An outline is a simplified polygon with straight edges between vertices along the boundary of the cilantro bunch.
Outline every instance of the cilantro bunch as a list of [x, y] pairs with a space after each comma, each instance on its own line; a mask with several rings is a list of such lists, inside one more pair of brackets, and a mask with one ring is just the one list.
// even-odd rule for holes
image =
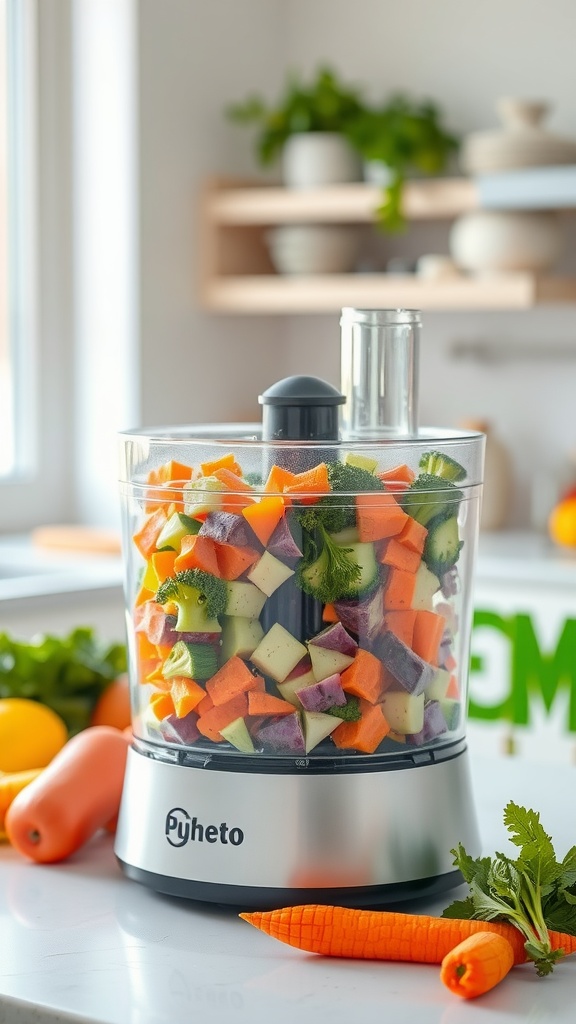
[[494, 856], [475, 859], [469, 856], [461, 844], [453, 851], [455, 862], [469, 886], [467, 899], [454, 901], [442, 915], [450, 918], [506, 921], [518, 928], [526, 939], [524, 948], [529, 959], [533, 961], [540, 977], [551, 973], [555, 964], [564, 954], [563, 950], [552, 950], [548, 928], [570, 935], [576, 935], [576, 846], [572, 847], [561, 862], [557, 860], [552, 841], [543, 828], [538, 812], [521, 807], [510, 800], [504, 811], [504, 822], [510, 834], [510, 841], [521, 850], [516, 861], [499, 852]]

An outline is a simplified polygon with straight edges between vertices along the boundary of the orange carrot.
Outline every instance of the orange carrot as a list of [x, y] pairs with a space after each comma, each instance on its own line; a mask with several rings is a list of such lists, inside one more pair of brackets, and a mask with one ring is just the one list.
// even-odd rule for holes
[[414, 594], [416, 582], [416, 574], [407, 572], [400, 569], [390, 569], [385, 585], [383, 603], [385, 610], [405, 610], [410, 608]]
[[226, 468], [222, 468], [214, 471], [212, 476], [219, 480], [223, 487], [223, 491], [231, 493], [222, 496], [220, 504], [222, 510], [227, 512], [238, 513], [255, 500], [249, 495], [253, 492], [253, 488], [243, 480], [241, 476]]
[[174, 563], [174, 568], [176, 572], [188, 569], [200, 569], [214, 576], [219, 576], [218, 564], [215, 541], [210, 537], [198, 534], [194, 535], [185, 535], [182, 539], [180, 552]]
[[171, 680], [170, 694], [174, 704], [174, 712], [178, 718], [183, 718], [191, 711], [196, 709], [198, 705], [205, 695], [204, 689], [194, 680], [187, 677], [176, 677]]
[[312, 504], [319, 500], [322, 495], [329, 493], [331, 489], [329, 481], [327, 465], [324, 463], [320, 463], [311, 469], [295, 475], [293, 481], [284, 488], [284, 492], [289, 495], [297, 497], [302, 504]]
[[457, 677], [455, 675], [451, 675], [446, 692], [446, 698], [459, 699], [460, 693]]
[[361, 493], [355, 497], [359, 538], [361, 542], [373, 542], [399, 534], [409, 517], [400, 506], [391, 494], [381, 493]]
[[205, 715], [208, 711], [214, 707], [214, 703], [210, 697], [206, 692], [204, 696], [197, 706], [196, 711], [199, 716]]
[[290, 703], [280, 698], [263, 691], [250, 690], [248, 693], [248, 713], [250, 716], [269, 715], [282, 715], [294, 713], [294, 706]]
[[291, 485], [295, 480], [296, 474], [275, 464], [271, 468], [268, 477], [264, 486], [264, 492], [271, 493], [282, 494], [285, 490], [287, 486]]
[[226, 661], [224, 665], [213, 675], [206, 685], [206, 691], [216, 706], [223, 704], [240, 694], [256, 688], [261, 677], [255, 676], [240, 657], [234, 655]]
[[443, 958], [440, 973], [441, 981], [454, 993], [464, 998], [473, 998], [485, 993], [497, 985], [509, 972], [514, 965], [514, 950], [508, 939], [501, 935], [483, 930], [475, 933], [460, 943]]
[[203, 476], [210, 476], [220, 469], [227, 469], [238, 476], [242, 477], [242, 470], [240, 466], [237, 462], [233, 453], [229, 453], [215, 460], [205, 462], [200, 464], [200, 469]]
[[429, 610], [417, 610], [414, 625], [412, 650], [424, 660], [434, 665], [438, 665], [438, 656], [440, 643], [445, 629], [446, 621], [444, 617]]
[[408, 485], [414, 481], [415, 477], [414, 471], [406, 464], [401, 464], [379, 473], [376, 475], [385, 483], [388, 491], [402, 491], [406, 489]]
[[240, 547], [236, 545], [216, 542], [215, 547], [218, 569], [217, 575], [223, 579], [229, 581], [237, 579], [251, 566], [258, 560], [260, 556], [259, 552], [252, 548], [248, 547]]
[[160, 721], [170, 715], [175, 713], [174, 702], [170, 692], [160, 692], [151, 694], [150, 701], [150, 708], [155, 717]]
[[383, 618], [383, 624], [385, 629], [389, 630], [405, 643], [408, 647], [412, 646], [413, 633], [416, 616], [416, 610], [409, 608], [401, 610], [390, 610], [386, 612]]
[[167, 515], [166, 511], [163, 507], [159, 507], [150, 515], [145, 520], [139, 530], [134, 533], [133, 538], [134, 543], [144, 558], [149, 559], [151, 555], [156, 549], [156, 543], [159, 535], [163, 527], [167, 521]]
[[157, 591], [160, 584], [164, 582], [168, 577], [174, 574], [175, 568], [175, 561], [178, 554], [174, 551], [158, 551], [152, 554], [150, 560], [157, 582], [155, 585]]
[[[325, 905], [310, 904], [289, 907], [272, 911], [241, 914], [242, 918], [267, 934], [294, 947], [326, 956], [441, 964], [444, 958], [461, 942], [469, 936], [478, 932], [491, 932], [505, 937], [512, 944], [515, 965], [527, 962], [524, 937], [518, 929], [509, 924], [474, 920], [464, 920], [391, 912], [352, 909]], [[549, 937], [553, 949], [563, 949], [566, 955], [576, 952], [576, 937], [551, 931]]]
[[411, 517], [409, 515], [401, 531], [396, 535], [396, 539], [411, 550], [420, 554], [424, 553], [423, 552], [428, 529]]
[[198, 718], [196, 725], [200, 733], [215, 742], [224, 742], [220, 731], [236, 719], [247, 715], [248, 701], [246, 693], [241, 693], [225, 703], [213, 707]]
[[376, 704], [384, 691], [384, 676], [382, 662], [371, 653], [361, 648], [356, 651], [354, 661], [341, 673], [341, 684], [344, 691], [364, 699], [372, 704]]
[[420, 553], [413, 551], [406, 545], [397, 540], [395, 537], [391, 537], [386, 543], [379, 557], [379, 563], [410, 572], [416, 572], [421, 562], [421, 557]]
[[381, 706], [377, 704], [371, 704], [361, 698], [359, 702], [361, 716], [358, 721], [344, 722], [336, 728], [332, 734], [332, 738], [337, 747], [341, 749], [355, 749], [365, 753], [373, 753], [388, 733], [390, 726], [384, 715]]
[[334, 623], [339, 621], [339, 617], [337, 612], [333, 604], [328, 603], [324, 605], [322, 616], [322, 621], [329, 623]]
[[270, 495], [263, 498], [242, 510], [242, 514], [261, 543], [266, 546], [279, 522], [285, 513], [286, 506], [283, 498], [278, 495]]
[[6, 833], [11, 844], [20, 852], [36, 862], [45, 863], [60, 861], [72, 854], [98, 830], [112, 820], [118, 811], [122, 792], [127, 752], [130, 744], [130, 732], [103, 726], [96, 726], [85, 729], [70, 739], [44, 770], [12, 802], [6, 815]]
[[108, 684], [101, 693], [90, 716], [90, 725], [94, 726], [99, 725], [111, 726], [120, 729], [128, 728], [131, 721], [131, 712], [129, 682], [127, 674], [122, 674]]

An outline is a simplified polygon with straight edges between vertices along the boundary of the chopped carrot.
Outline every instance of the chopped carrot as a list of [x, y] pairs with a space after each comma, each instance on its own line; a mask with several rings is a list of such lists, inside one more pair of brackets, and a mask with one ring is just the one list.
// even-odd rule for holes
[[414, 625], [412, 650], [424, 660], [435, 666], [438, 666], [438, 656], [440, 643], [445, 629], [446, 621], [444, 617], [432, 611], [422, 609], [417, 610]]
[[200, 464], [200, 470], [203, 476], [212, 476], [217, 471], [221, 469], [227, 469], [236, 475], [242, 477], [242, 470], [240, 466], [237, 462], [233, 453], [230, 453], [223, 456], [218, 459], [206, 462]]
[[136, 638], [137, 656], [139, 660], [152, 658], [157, 659], [158, 655], [155, 644], [148, 638], [145, 632], [136, 632]]
[[390, 726], [385, 717], [380, 704], [371, 704], [361, 698], [359, 702], [361, 716], [358, 721], [345, 721], [335, 729], [331, 736], [337, 747], [341, 749], [355, 749], [365, 753], [373, 753], [390, 730]]
[[218, 570], [216, 574], [225, 580], [230, 581], [237, 579], [241, 575], [260, 558], [260, 553], [254, 549], [249, 547], [240, 547], [236, 545], [216, 542], [215, 548]]
[[155, 717], [159, 720], [163, 719], [174, 713], [174, 703], [170, 692], [159, 692], [151, 695], [150, 700], [150, 708]]
[[142, 585], [141, 586], [134, 600], [134, 607], [136, 608], [141, 606], [151, 599], [155, 598], [155, 591], [150, 590]]
[[[240, 914], [241, 918], [267, 934], [294, 947], [321, 955], [352, 958], [441, 964], [443, 960], [456, 946], [470, 935], [485, 931], [504, 936], [513, 947], [515, 964], [528, 962], [524, 946], [525, 937], [515, 926], [505, 923], [445, 918], [395, 912], [363, 910], [326, 905], [309, 904], [289, 907], [271, 911]], [[549, 935], [553, 950], [562, 948], [566, 955], [576, 951], [576, 937], [550, 931]]]
[[215, 706], [210, 696], [206, 692], [196, 708], [196, 711], [200, 717], [205, 714]]
[[334, 623], [339, 621], [339, 617], [333, 604], [329, 603], [324, 605], [322, 616], [322, 621], [329, 623]]
[[173, 486], [189, 481], [192, 477], [192, 468], [175, 460], [170, 460], [158, 468], [156, 482], [164, 484], [169, 483]]
[[241, 693], [225, 703], [213, 707], [199, 717], [196, 724], [200, 733], [215, 742], [224, 742], [220, 731], [237, 718], [246, 716], [248, 708], [248, 699], [246, 693]]
[[397, 534], [397, 540], [413, 551], [422, 554], [424, 547], [428, 531], [424, 526], [408, 515], [407, 520], [399, 534]]
[[278, 495], [270, 495], [263, 498], [242, 510], [242, 514], [261, 543], [266, 546], [278, 524], [285, 513], [286, 506], [283, 498]]
[[170, 691], [174, 704], [175, 713], [178, 718], [182, 718], [195, 709], [198, 705], [205, 695], [204, 689], [194, 680], [187, 677], [174, 677], [171, 681], [171, 687]]
[[182, 539], [180, 552], [174, 562], [174, 568], [177, 572], [189, 569], [200, 569], [214, 576], [219, 576], [219, 569], [215, 541], [210, 537], [198, 534], [185, 535]]
[[141, 527], [133, 536], [134, 543], [144, 558], [149, 559], [152, 554], [156, 549], [156, 543], [159, 535], [167, 520], [167, 514], [165, 509], [161, 506], [154, 512], [147, 517]]
[[359, 648], [356, 653], [354, 660], [341, 674], [341, 685], [345, 692], [362, 698], [371, 704], [376, 704], [384, 691], [385, 687], [384, 674], [382, 662], [371, 653], [363, 649]]
[[170, 576], [174, 575], [175, 567], [175, 561], [177, 554], [175, 551], [167, 550], [165, 551], [158, 551], [152, 554], [150, 561], [157, 580], [157, 584], [156, 588]]
[[443, 958], [440, 973], [441, 981], [454, 993], [464, 998], [473, 998], [483, 994], [495, 987], [509, 972], [514, 965], [514, 950], [508, 939], [503, 936], [487, 931], [478, 931], [461, 942]]
[[455, 675], [451, 675], [446, 692], [445, 697], [453, 699], [459, 699], [460, 693], [457, 677]]
[[282, 715], [294, 713], [294, 706], [290, 703], [280, 698], [265, 692], [252, 690], [248, 692], [248, 713], [250, 716], [255, 715]]
[[213, 675], [206, 685], [206, 691], [211, 698], [215, 706], [228, 702], [234, 697], [249, 690], [256, 688], [259, 678], [252, 673], [244, 661], [235, 654], [226, 661], [224, 665]]
[[295, 482], [296, 474], [275, 464], [271, 468], [264, 486], [264, 492], [271, 493], [281, 494], [285, 491], [286, 487]]
[[413, 551], [394, 537], [391, 537], [386, 541], [378, 558], [380, 563], [395, 568], [402, 569], [409, 572], [416, 572], [421, 562], [421, 557], [420, 553]]
[[355, 497], [359, 538], [361, 542], [373, 542], [399, 534], [409, 517], [391, 494], [381, 493], [360, 493]]
[[376, 474], [386, 485], [386, 490], [394, 492], [401, 492], [405, 491], [415, 478], [416, 473], [406, 464], [401, 464]]
[[403, 610], [396, 610], [386, 611], [383, 618], [383, 626], [404, 642], [406, 646], [411, 647], [416, 616], [416, 611], [410, 607]]
[[295, 475], [293, 482], [285, 487], [285, 493], [291, 496], [295, 496], [303, 504], [312, 504], [319, 500], [322, 495], [329, 493], [331, 489], [328, 476], [328, 469], [326, 463], [320, 463], [311, 469]]
[[390, 569], [384, 588], [384, 596], [383, 601], [384, 609], [388, 611], [410, 609], [415, 591], [416, 579], [416, 574], [407, 572], [400, 569]]
[[211, 475], [222, 483], [225, 490], [230, 490], [238, 493], [247, 492], [253, 492], [253, 487], [243, 479], [240, 474], [234, 472], [230, 469], [224, 467], [215, 470]]
[[238, 514], [245, 507], [253, 502], [254, 498], [250, 496], [254, 489], [237, 474], [226, 468], [222, 468], [214, 471], [212, 475], [222, 483], [224, 492], [229, 492], [222, 496], [221, 503], [221, 510]]

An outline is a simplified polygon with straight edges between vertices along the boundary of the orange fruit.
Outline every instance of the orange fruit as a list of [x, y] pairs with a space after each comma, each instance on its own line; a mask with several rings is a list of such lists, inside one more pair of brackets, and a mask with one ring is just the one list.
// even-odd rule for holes
[[572, 548], [576, 546], [576, 497], [567, 497], [561, 501], [555, 506], [550, 514], [548, 522], [549, 535], [554, 542], [559, 545]]
[[130, 694], [127, 675], [122, 675], [107, 685], [97, 702], [91, 717], [90, 725], [107, 725], [122, 730], [131, 725], [131, 717]]
[[65, 744], [68, 739], [68, 730], [62, 718], [49, 707], [39, 702], [23, 698], [2, 698], [0, 702], [0, 771], [11, 772], [45, 767]]

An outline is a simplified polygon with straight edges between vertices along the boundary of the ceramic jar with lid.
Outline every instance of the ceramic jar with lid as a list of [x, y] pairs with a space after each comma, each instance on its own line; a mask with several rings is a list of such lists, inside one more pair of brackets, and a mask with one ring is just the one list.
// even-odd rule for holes
[[503, 97], [497, 101], [497, 110], [503, 126], [499, 129], [472, 133], [464, 140], [461, 151], [460, 160], [464, 172], [473, 175], [487, 174], [509, 170], [540, 166], [550, 166], [576, 163], [576, 139], [570, 139], [559, 136], [546, 129], [542, 123], [549, 111], [549, 104], [544, 101]]

